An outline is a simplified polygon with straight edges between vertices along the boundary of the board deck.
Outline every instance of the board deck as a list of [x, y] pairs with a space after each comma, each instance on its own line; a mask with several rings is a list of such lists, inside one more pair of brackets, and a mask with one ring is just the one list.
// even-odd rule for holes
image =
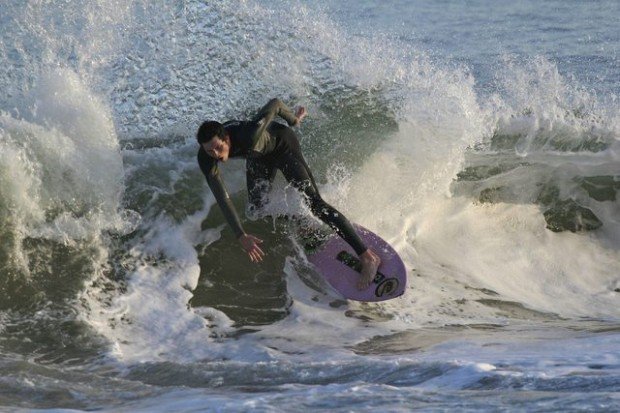
[[372, 302], [388, 300], [400, 296], [405, 292], [407, 281], [405, 265], [394, 249], [383, 239], [369, 230], [356, 224], [355, 228], [366, 245], [379, 255], [382, 261], [377, 273], [369, 287], [360, 291], [357, 286], [360, 277], [361, 263], [353, 250], [343, 239], [336, 235], [332, 235], [323, 240], [310, 244], [306, 244], [308, 260], [314, 265], [316, 269], [334, 289], [348, 299], [366, 302]]

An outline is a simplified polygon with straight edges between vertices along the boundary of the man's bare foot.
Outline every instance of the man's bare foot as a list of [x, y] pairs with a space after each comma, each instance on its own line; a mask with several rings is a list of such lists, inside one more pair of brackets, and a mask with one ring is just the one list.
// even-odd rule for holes
[[370, 284], [374, 278], [381, 263], [380, 257], [370, 249], [368, 249], [360, 255], [360, 261], [362, 265], [361, 276], [357, 286], [359, 290], [363, 290], [367, 288]]

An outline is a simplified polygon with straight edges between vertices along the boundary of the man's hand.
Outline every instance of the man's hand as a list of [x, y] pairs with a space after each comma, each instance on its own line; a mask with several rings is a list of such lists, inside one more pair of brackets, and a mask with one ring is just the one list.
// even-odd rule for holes
[[307, 115], [307, 111], [305, 107], [301, 106], [298, 106], [295, 111], [296, 121], [295, 125], [299, 125], [306, 116]]
[[261, 262], [265, 254], [259, 245], [264, 241], [254, 236], [249, 234], [244, 234], [238, 237], [243, 249], [247, 252], [249, 257], [252, 262]]

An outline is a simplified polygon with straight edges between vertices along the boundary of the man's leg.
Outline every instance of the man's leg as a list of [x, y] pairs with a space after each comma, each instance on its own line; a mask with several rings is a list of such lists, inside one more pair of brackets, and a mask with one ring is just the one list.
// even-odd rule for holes
[[286, 136], [280, 136], [287, 139], [288, 149], [284, 154], [279, 156], [277, 165], [282, 171], [286, 179], [290, 183], [304, 195], [314, 215], [334, 229], [354, 250], [360, 257], [362, 265], [362, 277], [357, 285], [361, 289], [368, 287], [374, 277], [381, 262], [379, 257], [365, 245], [349, 221], [345, 216], [323, 200], [319, 193], [317, 186], [311, 172], [304, 159], [296, 136], [293, 131], [287, 128]]
[[251, 216], [260, 210], [266, 203], [266, 197], [270, 189], [277, 170], [275, 166], [262, 160], [252, 159], [246, 159], [246, 182], [248, 193], [248, 211]]
[[368, 249], [359, 237], [351, 224], [345, 216], [329, 204], [323, 200], [319, 193], [318, 189], [309, 169], [302, 158], [295, 156], [289, 154], [283, 166], [282, 171], [287, 181], [302, 193], [312, 212], [315, 216], [335, 230], [355, 251], [359, 256]]

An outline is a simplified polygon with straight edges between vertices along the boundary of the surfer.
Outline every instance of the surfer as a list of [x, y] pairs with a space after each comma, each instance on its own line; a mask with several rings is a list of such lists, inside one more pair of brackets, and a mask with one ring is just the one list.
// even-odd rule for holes
[[363, 289], [369, 286], [376, 273], [381, 261], [375, 252], [366, 247], [347, 218], [322, 199], [310, 170], [302, 154], [297, 136], [291, 128], [273, 120], [277, 116], [285, 120], [289, 126], [298, 126], [308, 113], [304, 107], [299, 107], [293, 112], [280, 99], [271, 99], [251, 121], [229, 121], [223, 124], [216, 121], [206, 121], [200, 126], [196, 136], [200, 147], [198, 154], [198, 163], [228, 223], [252, 262], [261, 262], [265, 254], [260, 246], [262, 240], [244, 231], [238, 216], [221, 179], [218, 162], [225, 162], [230, 158], [245, 158], [247, 186], [249, 200], [248, 211], [250, 216], [259, 213], [264, 201], [264, 196], [269, 190], [278, 169], [282, 172], [286, 180], [295, 188], [302, 193], [313, 214], [334, 229], [355, 251], [359, 257], [362, 267], [358, 288]]

